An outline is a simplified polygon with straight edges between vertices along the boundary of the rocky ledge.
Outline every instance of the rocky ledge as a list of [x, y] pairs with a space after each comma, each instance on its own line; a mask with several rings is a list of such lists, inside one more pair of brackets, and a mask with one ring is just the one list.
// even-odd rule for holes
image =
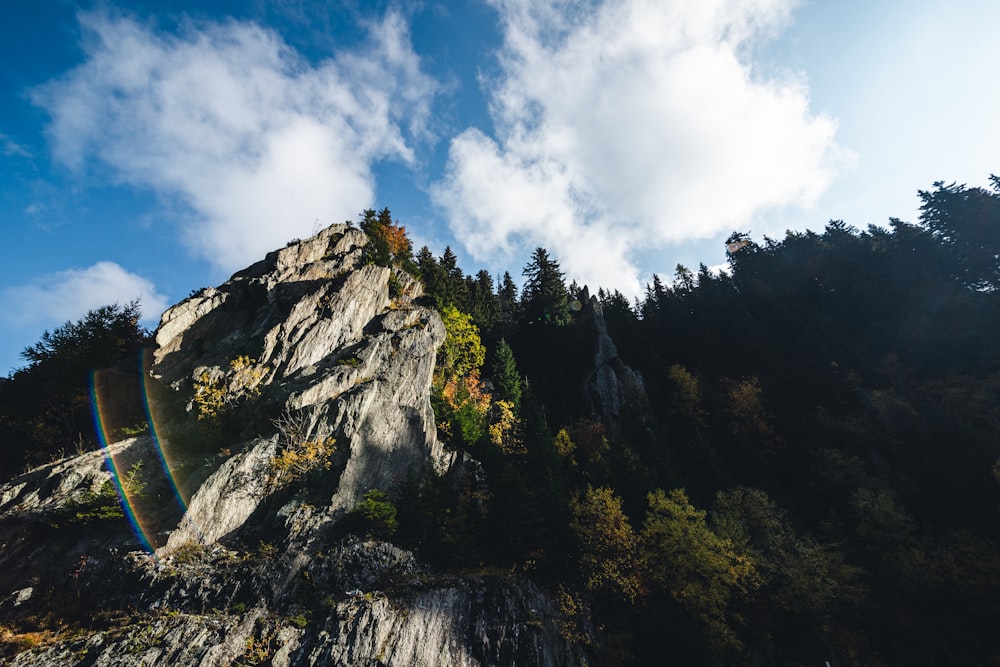
[[215, 288], [202, 289], [163, 314], [147, 369], [145, 397], [150, 407], [149, 430], [137, 436], [29, 472], [0, 487], [0, 636], [12, 665], [543, 665], [580, 664], [582, 653], [560, 636], [554, 601], [525, 578], [508, 572], [481, 572], [461, 576], [435, 573], [406, 551], [384, 541], [352, 537], [345, 527], [353, 509], [373, 489], [392, 499], [402, 484], [451, 465], [452, 457], [439, 445], [429, 396], [436, 353], [446, 334], [436, 311], [418, 305], [422, 285], [401, 269], [372, 263], [365, 232], [336, 224], [309, 239], [293, 242]]

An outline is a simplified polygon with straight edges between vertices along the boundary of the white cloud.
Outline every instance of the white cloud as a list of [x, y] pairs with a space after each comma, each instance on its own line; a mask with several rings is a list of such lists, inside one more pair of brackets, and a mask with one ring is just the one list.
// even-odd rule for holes
[[166, 297], [158, 292], [152, 282], [123, 268], [114, 262], [103, 261], [83, 269], [70, 269], [41, 276], [30, 284], [5, 288], [0, 293], [0, 320], [6, 328], [57, 326], [68, 320], [77, 320], [93, 309], [114, 303], [123, 304], [139, 299], [145, 323], [155, 324], [168, 305]]
[[15, 142], [1, 132], [0, 135], [0, 154], [9, 157], [14, 157], [31, 158], [31, 153], [27, 148]]
[[436, 83], [421, 72], [419, 60], [410, 46], [406, 23], [395, 13], [369, 26], [369, 38], [364, 48], [335, 56], [315, 65], [305, 62], [274, 33], [249, 23], [198, 24], [177, 35], [158, 33], [132, 19], [87, 13], [80, 18], [89, 35], [86, 61], [63, 77], [36, 89], [33, 99], [53, 116], [49, 132], [55, 158], [76, 171], [86, 168], [94, 158], [111, 167], [119, 181], [179, 198], [195, 212], [183, 229], [190, 251], [229, 271], [242, 267], [295, 236], [308, 236], [317, 220], [327, 223], [351, 219], [374, 202], [374, 183], [370, 165], [378, 159], [416, 160], [409, 140], [428, 138], [425, 128]]
[[446, 176], [431, 190], [436, 203], [446, 212], [456, 236], [477, 259], [496, 261], [516, 250], [541, 244], [553, 252], [570, 275], [590, 283], [639, 293], [639, 272], [632, 259], [637, 252], [684, 240], [709, 238], [744, 226], [768, 207], [811, 204], [831, 182], [844, 152], [834, 143], [835, 121], [810, 113], [807, 91], [800, 81], [761, 77], [748, 55], [756, 43], [776, 34], [788, 19], [793, 3], [786, 0], [707, 0], [703, 2], [623, 0], [585, 2], [513, 0], [496, 4], [505, 28], [500, 78], [492, 84], [491, 110], [496, 138], [471, 128], [452, 140]]

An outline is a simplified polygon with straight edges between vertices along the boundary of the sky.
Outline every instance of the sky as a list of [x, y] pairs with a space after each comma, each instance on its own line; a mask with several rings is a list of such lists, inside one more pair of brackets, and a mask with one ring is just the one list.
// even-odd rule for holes
[[725, 239], [733, 230], [780, 239], [787, 230], [820, 230], [832, 218], [862, 228], [896, 217], [917, 222], [920, 191], [940, 181], [982, 186], [1000, 169], [999, 3], [982, 1], [862, 0], [463, 0], [402, 3], [304, 0], [92, 1], [3, 2], [0, 15], [0, 230], [6, 253], [0, 265], [0, 375], [24, 365], [20, 352], [47, 331], [103, 305], [140, 299], [146, 326], [155, 327], [163, 310], [204, 286], [217, 285], [270, 251], [369, 209], [389, 207], [418, 247], [426, 245], [438, 255], [450, 244], [465, 271], [510, 272], [517, 280], [534, 247], [546, 247], [570, 279], [639, 296], [654, 274], [672, 278], [675, 266], [722, 265]]

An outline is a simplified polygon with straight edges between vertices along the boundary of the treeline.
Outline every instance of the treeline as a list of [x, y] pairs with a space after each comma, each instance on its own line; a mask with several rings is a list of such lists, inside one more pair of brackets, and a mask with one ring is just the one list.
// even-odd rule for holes
[[487, 271], [466, 275], [448, 248], [438, 259], [425, 247], [414, 257], [430, 300], [442, 311], [454, 350], [441, 353], [434, 401], [443, 440], [470, 458], [448, 478], [414, 481], [400, 513], [400, 537], [447, 567], [516, 566], [532, 572], [560, 595], [566, 634], [591, 642], [595, 664], [770, 662], [780, 664], [988, 664], [1000, 660], [993, 628], [1000, 612], [1000, 555], [995, 534], [1000, 473], [1000, 181], [991, 190], [939, 183], [925, 193], [918, 225], [892, 219], [890, 227], [859, 230], [835, 220], [821, 232], [789, 233], [780, 241], [733, 234], [728, 273], [678, 268], [672, 283], [656, 276], [637, 303], [601, 288], [595, 297], [623, 361], [642, 374], [645, 390], [616, 420], [601, 419], [583, 391], [594, 365], [597, 332], [581, 287], [567, 284], [556, 260], [539, 247], [525, 268], [521, 294], [509, 273], [494, 281]]
[[[466, 274], [449, 248], [438, 258], [425, 247], [416, 252], [388, 210], [363, 212], [359, 225], [369, 236], [368, 261], [400, 267], [423, 279], [426, 303], [440, 311], [447, 333], [435, 371], [432, 400], [441, 441], [461, 455], [449, 474], [408, 480], [393, 498], [366, 495], [366, 510], [386, 534], [447, 571], [525, 571], [556, 595], [565, 636], [588, 644], [592, 664], [992, 664], [1000, 662], [994, 627], [1000, 615], [1000, 552], [995, 531], [1000, 491], [1000, 182], [994, 176], [991, 190], [939, 183], [924, 193], [920, 221], [861, 230], [833, 221], [822, 230], [757, 241], [737, 232], [729, 240], [729, 272], [678, 268], [672, 281], [656, 276], [640, 299], [568, 283], [555, 257], [538, 247], [524, 269], [521, 289], [511, 275]], [[28, 366], [0, 382], [0, 424], [6, 476], [61, 452], [97, 445], [89, 398], [90, 369], [113, 366], [122, 382], [138, 382], [140, 349], [151, 341], [138, 324], [138, 304], [103, 308], [58, 329], [24, 352]], [[641, 375], [609, 413], [594, 396], [598, 357], [623, 378], [634, 370]], [[612, 360], [604, 326], [621, 357]], [[142, 419], [140, 404], [120, 408]]]
[[[120, 423], [138, 426], [146, 420], [143, 401], [141, 349], [152, 344], [152, 334], [139, 325], [141, 316], [139, 303], [135, 301], [124, 305], [114, 304], [92, 310], [77, 322], [68, 322], [50, 332], [44, 332], [39, 341], [21, 352], [26, 365], [0, 381], [0, 479], [10, 478], [24, 469], [64, 456], [95, 449], [101, 444], [91, 398], [95, 370], [109, 369], [102, 381], [119, 384], [125, 391], [106, 393], [115, 397], [115, 405], [105, 405], [104, 409], [113, 412]], [[108, 434], [113, 439], [120, 437], [121, 433]]]

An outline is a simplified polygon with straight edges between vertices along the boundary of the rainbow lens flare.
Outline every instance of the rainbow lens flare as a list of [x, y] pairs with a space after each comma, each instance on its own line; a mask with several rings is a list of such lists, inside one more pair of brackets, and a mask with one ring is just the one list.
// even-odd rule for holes
[[96, 430], [108, 468], [111, 473], [114, 486], [126, 517], [133, 531], [143, 548], [150, 553], [155, 553], [149, 538], [148, 528], [136, 513], [135, 494], [126, 481], [127, 471], [121, 470], [123, 462], [110, 446], [107, 435], [111, 432], [108, 417], [110, 413], [108, 409], [108, 393], [104, 377], [105, 371], [93, 371], [90, 380], [90, 392]]
[[[134, 465], [137, 458], [133, 455], [128, 457], [129, 462], [124, 461], [123, 451], [110, 446], [110, 438], [124, 425], [119, 415], [122, 401], [135, 400], [134, 392], [141, 392], [142, 409], [145, 414], [158, 466], [152, 466], [152, 461], [143, 460], [148, 476], [158, 477], [157, 481], [165, 481], [182, 514], [181, 521], [190, 522], [188, 507], [189, 498], [183, 494], [175, 472], [180, 469], [181, 462], [174, 459], [156, 408], [155, 391], [148, 373], [139, 373], [142, 379], [138, 387], [131, 383], [127, 388], [115, 381], [110, 371], [95, 371], [91, 373], [90, 394], [96, 429], [123, 510], [138, 540], [148, 552], [155, 555], [157, 545], [155, 521], [152, 516], [143, 516], [141, 497], [130, 483], [130, 471], [127, 466]], [[148, 368], [151, 352], [144, 349], [139, 369]], [[137, 407], [131, 413], [134, 420], [138, 412]], [[197, 526], [190, 526], [200, 535]], [[122, 397], [121, 393], [129, 393], [129, 397]], [[162, 470], [162, 478], [157, 469]]]

